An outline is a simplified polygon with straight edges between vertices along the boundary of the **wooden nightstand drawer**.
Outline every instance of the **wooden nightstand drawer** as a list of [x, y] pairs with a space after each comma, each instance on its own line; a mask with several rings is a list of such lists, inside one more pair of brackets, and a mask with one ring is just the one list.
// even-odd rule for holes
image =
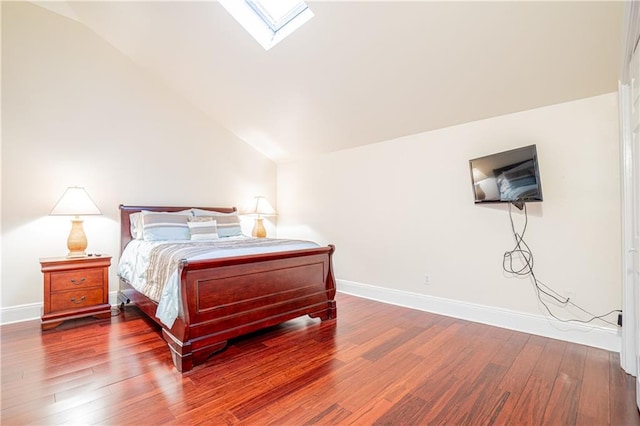
[[81, 269], [68, 272], [56, 272], [51, 274], [51, 291], [53, 292], [69, 290], [92, 287], [101, 287], [103, 284], [103, 269], [99, 268], [95, 268], [93, 269]]
[[51, 307], [52, 311], [58, 311], [81, 308], [103, 303], [103, 292], [102, 288], [92, 288], [90, 289], [78, 290], [56, 293], [51, 293]]

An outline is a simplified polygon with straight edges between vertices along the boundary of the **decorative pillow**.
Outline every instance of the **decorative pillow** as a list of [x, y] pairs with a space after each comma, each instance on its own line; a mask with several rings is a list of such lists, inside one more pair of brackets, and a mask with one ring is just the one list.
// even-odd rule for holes
[[130, 232], [132, 237], [139, 240], [143, 239], [143, 227], [144, 225], [142, 212], [130, 213]]
[[216, 220], [212, 217], [190, 217], [187, 223], [189, 228], [191, 240], [211, 240], [219, 238], [217, 231], [217, 224]]
[[223, 213], [199, 209], [191, 209], [196, 217], [211, 217], [215, 218], [217, 225], [217, 233], [219, 237], [239, 236], [243, 235], [238, 214], [237, 212], [227, 213]]
[[190, 240], [190, 234], [188, 224], [188, 220], [191, 215], [180, 212], [160, 212], [142, 211], [143, 219], [143, 239], [146, 241], [171, 240]]

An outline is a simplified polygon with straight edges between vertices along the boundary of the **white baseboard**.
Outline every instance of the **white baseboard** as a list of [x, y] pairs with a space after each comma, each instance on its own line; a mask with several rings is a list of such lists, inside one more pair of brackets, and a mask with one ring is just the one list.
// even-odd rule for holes
[[[528, 314], [489, 306], [475, 304], [432, 296], [385, 288], [343, 280], [337, 280], [337, 291], [356, 296], [391, 304], [453, 317], [542, 336], [605, 349], [619, 353], [621, 348], [621, 336], [619, 331], [615, 329], [581, 324], [569, 324], [539, 315]], [[42, 313], [42, 302], [8, 307], [0, 309], [0, 325], [40, 319]], [[118, 304], [116, 290], [109, 294], [110, 304], [114, 306]]]
[[[2, 308], [0, 310], [0, 325], [15, 323], [34, 320], [38, 320], [41, 318], [43, 310], [43, 303], [33, 303], [31, 304], [19, 305]], [[113, 291], [109, 293], [109, 303], [113, 306], [118, 305], [117, 296], [117, 291]]]
[[569, 324], [539, 315], [528, 314], [489, 306], [475, 304], [449, 299], [368, 285], [344, 280], [337, 280], [337, 291], [344, 293], [382, 302], [485, 324], [537, 335], [600, 348], [620, 353], [621, 347], [621, 335], [618, 329], [601, 327], [585, 324]]
[[15, 323], [39, 319], [42, 315], [43, 303], [34, 303], [30, 304], [13, 306], [0, 309], [0, 325]]

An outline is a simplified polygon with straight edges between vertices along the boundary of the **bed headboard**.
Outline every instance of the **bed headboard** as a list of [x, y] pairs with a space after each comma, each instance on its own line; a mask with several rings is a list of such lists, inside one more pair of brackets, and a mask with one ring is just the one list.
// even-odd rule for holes
[[237, 211], [236, 207], [193, 207], [171, 206], [135, 206], [119, 205], [120, 213], [120, 228], [121, 236], [120, 240], [121, 244], [120, 250], [121, 254], [125, 247], [132, 239], [130, 227], [131, 226], [130, 219], [130, 214], [142, 211], [142, 210], [151, 211], [156, 211], [171, 212], [180, 211], [191, 208], [194, 208], [219, 212], [224, 213], [231, 213]]

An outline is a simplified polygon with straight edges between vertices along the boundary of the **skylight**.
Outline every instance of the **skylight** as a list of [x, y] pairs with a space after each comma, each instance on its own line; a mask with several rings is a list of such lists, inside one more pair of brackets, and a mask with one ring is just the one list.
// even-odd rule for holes
[[219, 0], [221, 4], [267, 51], [301, 26], [314, 16], [312, 12], [304, 1], [296, 0]]

